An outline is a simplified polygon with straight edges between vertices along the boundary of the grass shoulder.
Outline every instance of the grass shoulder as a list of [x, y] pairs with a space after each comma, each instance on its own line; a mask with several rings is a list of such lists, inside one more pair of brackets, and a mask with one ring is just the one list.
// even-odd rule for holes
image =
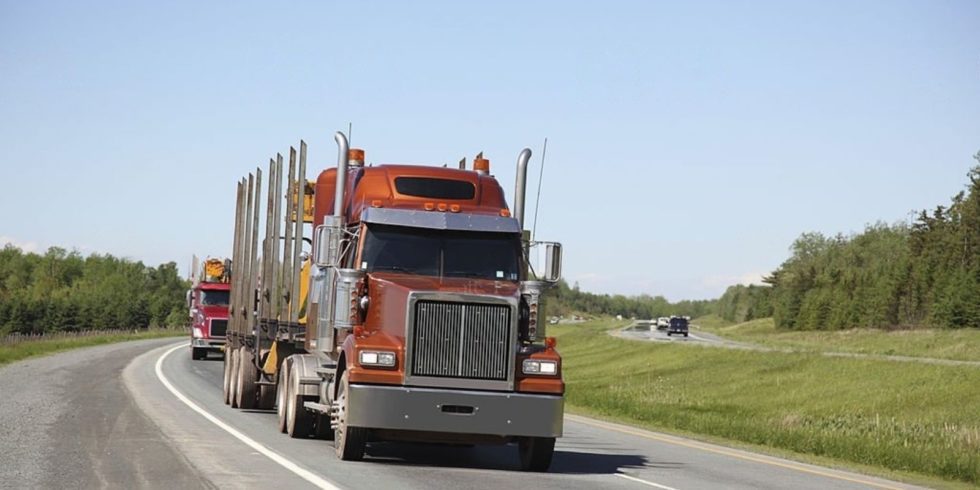
[[980, 415], [962, 407], [980, 406], [980, 371], [977, 367], [888, 362], [871, 359], [833, 358], [810, 352], [766, 352], [625, 340], [607, 335], [608, 330], [625, 326], [625, 322], [597, 321], [583, 324], [554, 326], [549, 333], [558, 337], [558, 347], [563, 356], [568, 406], [574, 411], [626, 422], [643, 427], [705, 436], [843, 463], [970, 484], [980, 483]]
[[188, 334], [184, 329], [148, 329], [131, 332], [123, 331], [112, 331], [73, 337], [59, 337], [48, 339], [26, 340], [4, 344], [0, 344], [0, 366], [28, 358], [46, 355], [73, 349], [105, 344], [135, 340], [184, 336]]
[[729, 323], [715, 315], [708, 315], [692, 322], [705, 331], [732, 340], [781, 349], [790, 349], [817, 352], [836, 352], [860, 354], [903, 356], [980, 362], [980, 329], [901, 329], [891, 330], [864, 328], [824, 331], [796, 331], [776, 328], [772, 318], [764, 318], [741, 323]]

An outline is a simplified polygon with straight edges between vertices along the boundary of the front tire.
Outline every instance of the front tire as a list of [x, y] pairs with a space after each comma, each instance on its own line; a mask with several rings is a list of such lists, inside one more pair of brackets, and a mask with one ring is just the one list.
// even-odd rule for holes
[[348, 372], [345, 370], [341, 378], [335, 403], [336, 403], [336, 428], [334, 434], [334, 442], [336, 454], [339, 459], [347, 461], [358, 461], [363, 459], [365, 449], [368, 429], [348, 426], [348, 415], [350, 409], [349, 398], [349, 383]]
[[202, 348], [192, 348], [192, 360], [201, 360], [207, 358], [207, 350]]
[[519, 440], [519, 452], [521, 468], [523, 471], [540, 472], [546, 472], [550, 466], [554, 452], [555, 438], [541, 437], [524, 437]]

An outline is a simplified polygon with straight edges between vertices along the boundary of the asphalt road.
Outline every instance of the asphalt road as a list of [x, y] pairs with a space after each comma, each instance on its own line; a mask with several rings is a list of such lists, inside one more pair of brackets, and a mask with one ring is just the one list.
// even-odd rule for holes
[[469, 488], [640, 489], [646, 488], [811, 489], [912, 488], [901, 484], [573, 416], [566, 417], [565, 436], [559, 440], [550, 473], [532, 474], [518, 471], [515, 446], [466, 448], [428, 445], [381, 443], [369, 445], [366, 461], [353, 463], [337, 461], [329, 441], [291, 439], [275, 430], [275, 412], [234, 410], [221, 403], [221, 360], [192, 361], [185, 343], [150, 341], [87, 349], [0, 367], [0, 487], [35, 488], [400, 488], [433, 490]]

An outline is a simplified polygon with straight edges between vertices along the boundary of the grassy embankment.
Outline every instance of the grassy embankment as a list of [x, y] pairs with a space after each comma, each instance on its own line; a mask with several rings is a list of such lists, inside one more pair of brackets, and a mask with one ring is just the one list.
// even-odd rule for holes
[[818, 457], [820, 461], [836, 461], [885, 470], [884, 475], [901, 477], [910, 473], [974, 484], [980, 483], [980, 388], [980, 368], [825, 356], [809, 352], [762, 352], [673, 343], [640, 342], [611, 337], [605, 332], [626, 322], [600, 321], [551, 327], [549, 333], [558, 337], [558, 347], [563, 356], [569, 410], [609, 418], [641, 426], [725, 439]]
[[737, 324], [733, 324], [713, 315], [697, 319], [694, 323], [703, 330], [729, 339], [768, 347], [813, 352], [840, 352], [864, 354], [919, 357], [980, 362], [980, 329], [906, 329], [902, 330], [854, 329], [823, 331], [794, 331], [777, 329], [771, 317]]
[[27, 358], [78, 348], [132, 340], [182, 336], [187, 335], [186, 329], [149, 329], [135, 332], [115, 331], [73, 337], [65, 336], [48, 339], [29, 340], [0, 344], [0, 366]]

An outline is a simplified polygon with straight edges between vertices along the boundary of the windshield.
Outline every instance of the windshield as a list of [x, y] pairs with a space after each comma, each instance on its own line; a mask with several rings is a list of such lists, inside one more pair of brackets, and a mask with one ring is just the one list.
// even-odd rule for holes
[[520, 249], [519, 235], [512, 234], [481, 232], [446, 231], [382, 225], [370, 225], [367, 230], [362, 251], [361, 268], [367, 272], [390, 271], [432, 276], [461, 277], [516, 281], [519, 277]]
[[229, 291], [223, 290], [203, 290], [201, 293], [201, 299], [200, 301], [202, 305], [229, 305]]

